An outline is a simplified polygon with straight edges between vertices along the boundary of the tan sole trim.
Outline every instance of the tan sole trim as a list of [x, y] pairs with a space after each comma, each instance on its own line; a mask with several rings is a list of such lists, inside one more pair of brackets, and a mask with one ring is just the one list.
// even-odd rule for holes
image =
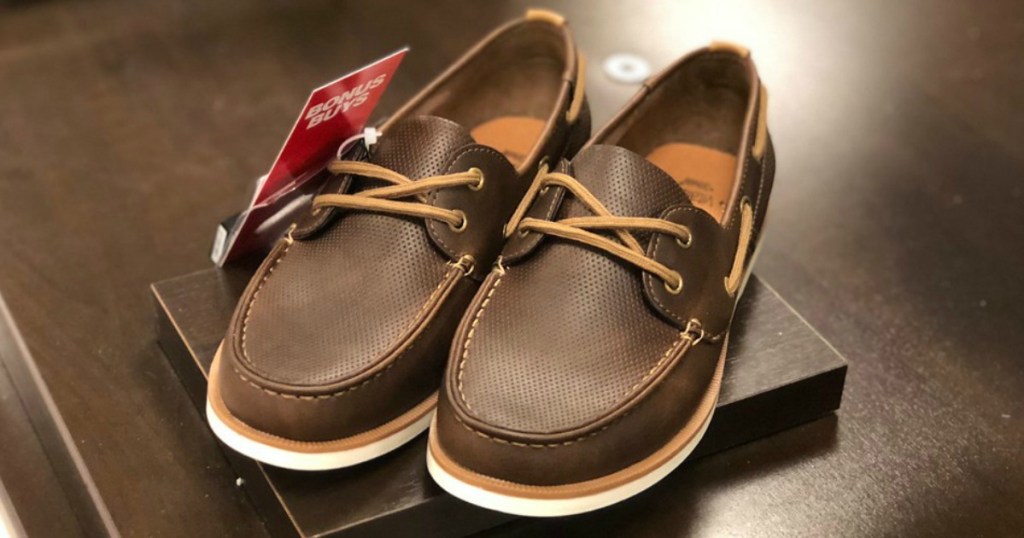
[[225, 425], [238, 434], [254, 442], [288, 451], [313, 454], [357, 449], [389, 437], [404, 430], [434, 410], [437, 404], [438, 393], [436, 392], [416, 406], [398, 417], [378, 427], [356, 435], [334, 440], [317, 442], [294, 440], [271, 434], [252, 427], [233, 415], [224, 403], [220, 393], [218, 380], [219, 374], [220, 349], [218, 349], [211, 367], [207, 397], [210, 408]]
[[670, 461], [675, 455], [688, 446], [703, 429], [715, 409], [720, 391], [728, 343], [726, 340], [717, 365], [715, 374], [694, 416], [672, 440], [650, 456], [612, 474], [582, 482], [552, 486], [542, 486], [522, 484], [487, 476], [463, 467], [451, 459], [441, 448], [436, 435], [436, 427], [430, 430], [428, 450], [438, 465], [455, 479], [491, 492], [503, 495], [531, 499], [568, 499], [599, 494], [637, 480], [655, 471]]

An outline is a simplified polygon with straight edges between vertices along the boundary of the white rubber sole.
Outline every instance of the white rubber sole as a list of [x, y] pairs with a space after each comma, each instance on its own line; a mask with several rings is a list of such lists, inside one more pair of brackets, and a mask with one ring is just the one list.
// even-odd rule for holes
[[[692, 453], [703, 438], [712, 420], [718, 399], [716, 394], [715, 402], [701, 427], [683, 447], [663, 464], [633, 481], [596, 493], [577, 497], [559, 498], [534, 498], [504, 494], [464, 481], [445, 470], [436, 460], [429, 445], [426, 456], [428, 471], [434, 481], [450, 494], [462, 500], [481, 507], [501, 512], [528, 517], [552, 517], [569, 516], [597, 510], [620, 502], [647, 490], [680, 466]], [[761, 251], [762, 242], [759, 238], [738, 291], [733, 313], [752, 275], [752, 270]], [[722, 350], [721, 367], [723, 367], [728, 345], [727, 340]]]
[[[234, 450], [246, 456], [261, 462], [281, 468], [304, 471], [324, 471], [357, 465], [391, 452], [415, 438], [429, 427], [434, 414], [433, 409], [406, 427], [384, 438], [354, 448], [332, 451], [302, 451], [290, 450], [260, 442], [237, 431], [223, 421], [207, 399], [206, 410], [207, 420], [214, 434], [225, 444]], [[319, 443], [307, 443], [313, 447]]]
[[[653, 486], [681, 465], [700, 443], [712, 420], [718, 399], [716, 394], [715, 402], [701, 427], [683, 447], [663, 464], [633, 481], [590, 495], [566, 498], [534, 498], [504, 494], [465, 482], [447, 471], [436, 460], [429, 445], [426, 456], [428, 471], [434, 481], [446, 491], [459, 499], [484, 508], [515, 515], [531, 517], [552, 517], [569, 516], [597, 510], [620, 502], [638, 494]], [[745, 274], [738, 292], [738, 297], [742, 295], [752, 274], [752, 269]], [[759, 241], [748, 265], [751, 269], [760, 252], [761, 243]], [[723, 368], [728, 346], [727, 341], [722, 350]]]
[[497, 511], [521, 516], [536, 517], [553, 517], [574, 515], [600, 509], [622, 501], [640, 493], [651, 487], [669, 474], [683, 463], [698, 445], [711, 422], [710, 414], [703, 425], [690, 442], [664, 464], [634, 481], [601, 492], [581, 497], [544, 499], [513, 496], [495, 492], [463, 481], [444, 470], [437, 462], [428, 448], [427, 455], [427, 468], [432, 478], [447, 492], [460, 499], [475, 505]]

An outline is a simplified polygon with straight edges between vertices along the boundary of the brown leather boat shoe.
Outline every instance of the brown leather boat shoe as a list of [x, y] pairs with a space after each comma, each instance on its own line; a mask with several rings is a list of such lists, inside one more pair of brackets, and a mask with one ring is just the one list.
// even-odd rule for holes
[[503, 227], [540, 169], [576, 151], [590, 135], [589, 114], [583, 93], [582, 64], [564, 19], [550, 12], [530, 11], [526, 17], [497, 29], [434, 81], [382, 126], [380, 139], [368, 149], [363, 145], [328, 167], [329, 178], [312, 209], [269, 254], [242, 296], [210, 372], [207, 413], [212, 429], [224, 443], [245, 455], [279, 467], [307, 470], [332, 469], [356, 464], [391, 451], [429, 427], [456, 325], [504, 244]]
[[528, 516], [561, 516], [593, 510], [623, 500], [653, 485], [688, 457], [708, 426], [718, 397], [731, 320], [761, 234], [774, 174], [774, 154], [765, 123], [765, 94], [747, 51], [732, 45], [718, 44], [693, 52], [656, 77], [570, 162], [538, 177], [508, 225], [509, 243], [474, 299], [456, 335], [428, 449], [428, 471], [443, 488], [459, 498], [490, 509]]

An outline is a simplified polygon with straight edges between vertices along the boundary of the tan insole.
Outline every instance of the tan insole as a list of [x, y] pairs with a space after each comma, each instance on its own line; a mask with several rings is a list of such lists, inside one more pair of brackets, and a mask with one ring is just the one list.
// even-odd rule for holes
[[737, 159], [735, 155], [703, 146], [681, 143], [669, 143], [656, 148], [645, 157], [673, 178], [685, 191], [694, 205], [706, 211], [721, 222], [727, 204], [732, 192], [733, 183], [736, 173]]
[[471, 130], [471, 136], [480, 144], [489, 146], [503, 153], [513, 165], [518, 167], [529, 154], [540, 137], [545, 127], [544, 121], [536, 118], [517, 116], [503, 116], [480, 124]]

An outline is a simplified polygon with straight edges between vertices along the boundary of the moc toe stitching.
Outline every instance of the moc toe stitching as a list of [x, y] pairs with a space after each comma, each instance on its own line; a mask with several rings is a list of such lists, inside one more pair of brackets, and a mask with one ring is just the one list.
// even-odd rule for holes
[[[687, 340], [688, 333], [681, 332], [650, 369], [618, 399], [608, 408], [586, 421], [564, 431], [543, 433], [529, 432], [504, 427], [496, 421], [483, 419], [473, 414], [473, 410], [461, 388], [461, 378], [456, 379], [462, 408], [457, 404], [453, 414], [454, 418], [466, 429], [481, 437], [494, 442], [520, 447], [541, 448], [554, 448], [571, 445], [585, 440], [607, 430], [617, 422], [627, 416], [644, 403], [648, 389], [654, 385], [660, 374], [668, 373], [686, 358], [688, 347], [681, 350], [680, 346]], [[558, 440], [539, 442], [516, 441], [515, 438], [542, 437]]]
[[[438, 302], [438, 297], [452, 277], [451, 272], [447, 272], [441, 280], [409, 324], [402, 332], [396, 344], [392, 345], [390, 350], [363, 370], [341, 381], [345, 386], [318, 394], [296, 394], [273, 389], [256, 382], [240, 370], [236, 361], [232, 361], [231, 366], [234, 372], [245, 382], [269, 395], [289, 399], [308, 401], [327, 399], [339, 397], [365, 386], [383, 375], [412, 350], [422, 334], [424, 326], [431, 321], [431, 317], [424, 317], [424, 313], [432, 307], [439, 307], [444, 301]], [[242, 358], [250, 367], [252, 364], [245, 355], [245, 322], [243, 321], [241, 342]], [[256, 289], [250, 302], [250, 309], [260, 289]], [[269, 377], [254, 369], [254, 373], [262, 377]]]

